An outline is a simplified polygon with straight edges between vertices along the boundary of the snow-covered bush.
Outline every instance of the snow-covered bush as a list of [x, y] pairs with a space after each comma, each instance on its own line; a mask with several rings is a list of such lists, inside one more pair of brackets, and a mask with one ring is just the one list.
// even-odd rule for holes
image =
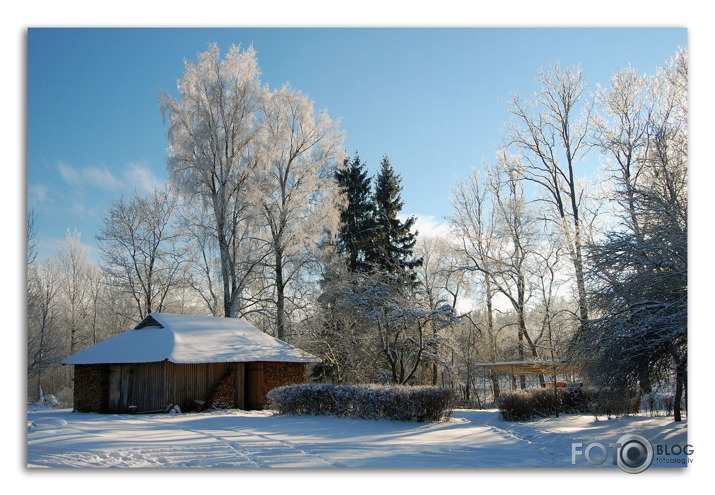
[[61, 404], [53, 394], [47, 394], [46, 396], [45, 394], [43, 401], [43, 405], [53, 408], [61, 408]]
[[417, 387], [369, 385], [352, 385], [338, 386], [323, 384], [301, 384], [275, 388], [267, 394], [268, 407], [284, 414], [329, 415], [367, 419], [387, 419], [407, 421], [437, 421], [452, 414], [453, 396], [451, 390], [445, 388], [421, 386]]
[[575, 413], [612, 416], [617, 415], [637, 413], [640, 405], [633, 395], [616, 394], [606, 390], [599, 390], [590, 388], [566, 389], [557, 389], [555, 394], [553, 388], [542, 388], [517, 391], [500, 395], [496, 402], [503, 419], [509, 421], [530, 421], [542, 417], [554, 415], [557, 411], [561, 413]]
[[62, 406], [61, 404], [53, 394], [49, 394], [45, 395], [41, 395], [39, 400], [32, 404], [35, 409], [57, 408], [61, 408]]

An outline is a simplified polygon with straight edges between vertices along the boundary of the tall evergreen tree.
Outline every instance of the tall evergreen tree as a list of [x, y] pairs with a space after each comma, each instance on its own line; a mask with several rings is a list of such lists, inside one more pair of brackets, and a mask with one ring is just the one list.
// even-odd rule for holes
[[416, 239], [416, 234], [411, 231], [417, 218], [411, 216], [404, 223], [397, 217], [403, 206], [401, 198], [401, 176], [395, 173], [388, 158], [386, 154], [381, 161], [381, 167], [375, 179], [375, 190], [373, 195], [375, 220], [377, 230], [366, 259], [385, 274], [400, 276], [407, 276], [409, 280], [415, 281], [414, 269], [422, 264], [422, 258], [416, 259], [413, 256]]
[[346, 157], [344, 168], [336, 171], [335, 176], [339, 186], [345, 193], [347, 198], [347, 204], [340, 214], [341, 225], [337, 241], [337, 249], [346, 256], [348, 269], [351, 273], [369, 271], [370, 266], [366, 261], [367, 254], [376, 231], [374, 214], [373, 201], [371, 194], [371, 182], [365, 164], [361, 162], [357, 150], [351, 162]]

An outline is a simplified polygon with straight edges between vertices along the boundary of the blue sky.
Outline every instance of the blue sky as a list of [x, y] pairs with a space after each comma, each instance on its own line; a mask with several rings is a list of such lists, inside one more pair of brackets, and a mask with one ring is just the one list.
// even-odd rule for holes
[[69, 229], [81, 231], [83, 242], [92, 248], [107, 205], [116, 195], [147, 191], [165, 181], [166, 129], [156, 99], [161, 88], [175, 92], [177, 78], [182, 75], [184, 58], [192, 59], [211, 42], [217, 42], [223, 53], [233, 44], [253, 45], [257, 51], [263, 82], [274, 88], [286, 82], [310, 96], [318, 109], [326, 109], [333, 119], [340, 118], [349, 155], [357, 149], [373, 174], [385, 153], [403, 180], [404, 213], [421, 217], [423, 232], [441, 223], [450, 210], [449, 198], [456, 176], [464, 177], [485, 159], [493, 162], [494, 148], [502, 138], [501, 126], [508, 120], [507, 106], [499, 101], [515, 91], [527, 96], [534, 92], [537, 70], [559, 61], [563, 67], [581, 63], [592, 90], [607, 82], [614, 71], [629, 64], [649, 74], [672, 57], [678, 47], [688, 45], [688, 31], [683, 28], [390, 28], [310, 29], [306, 28], [204, 29], [30, 29], [27, 35], [27, 170], [28, 206], [38, 213], [39, 255], [53, 255]]

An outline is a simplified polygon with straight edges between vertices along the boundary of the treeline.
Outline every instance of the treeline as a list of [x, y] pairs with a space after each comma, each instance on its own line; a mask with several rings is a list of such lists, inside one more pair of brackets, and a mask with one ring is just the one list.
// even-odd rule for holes
[[[414, 217], [402, 217], [401, 178], [385, 155], [372, 178], [358, 153], [346, 158], [339, 126], [302, 94], [286, 85], [272, 91], [262, 83], [254, 50], [233, 47], [223, 59], [213, 44], [195, 62], [187, 61], [176, 99], [164, 90], [158, 100], [168, 126], [168, 189], [143, 196], [120, 197], [109, 204], [98, 240], [99, 264], [91, 263], [77, 233], [70, 233], [56, 257], [35, 260], [33, 216], [28, 217], [28, 374], [30, 393], [40, 384], [55, 393], [69, 386], [69, 372], [56, 364], [71, 353], [124, 330], [153, 310], [245, 318], [269, 334], [306, 348], [324, 361], [314, 369], [313, 380], [341, 383], [440, 384], [455, 388], [464, 404], [481, 405], [498, 396], [504, 384], [495, 373], [486, 376], [474, 365], [481, 362], [575, 358], [593, 364], [590, 375], [596, 385], [614, 391], [650, 391], [675, 382], [677, 399], [683, 394], [687, 367], [687, 53], [682, 50], [652, 77], [629, 68], [617, 71], [608, 85], [589, 92], [580, 67], [564, 69], [557, 65], [539, 73], [540, 89], [531, 101], [512, 94], [507, 102], [512, 116], [494, 160], [454, 184], [449, 236], [417, 236]], [[579, 168], [587, 157], [599, 155], [605, 165], [596, 179], [585, 179]]]

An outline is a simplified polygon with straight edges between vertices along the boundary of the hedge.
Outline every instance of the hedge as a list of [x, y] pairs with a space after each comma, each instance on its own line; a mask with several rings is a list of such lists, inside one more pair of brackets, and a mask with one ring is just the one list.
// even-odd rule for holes
[[305, 415], [327, 415], [368, 419], [385, 419], [422, 422], [437, 421], [451, 416], [453, 405], [453, 392], [446, 388], [423, 386], [413, 386], [349, 385], [338, 386], [323, 384], [298, 384], [275, 388], [267, 393], [267, 406], [282, 414]]
[[542, 388], [540, 389], [531, 389], [502, 394], [496, 401], [503, 420], [511, 421], [530, 421], [542, 417], [547, 417], [555, 414], [557, 410], [561, 413], [577, 413], [609, 416], [637, 413], [639, 409], [639, 403], [635, 394], [615, 394], [609, 391], [585, 388], [573, 389], [557, 389], [556, 395], [553, 388]]

